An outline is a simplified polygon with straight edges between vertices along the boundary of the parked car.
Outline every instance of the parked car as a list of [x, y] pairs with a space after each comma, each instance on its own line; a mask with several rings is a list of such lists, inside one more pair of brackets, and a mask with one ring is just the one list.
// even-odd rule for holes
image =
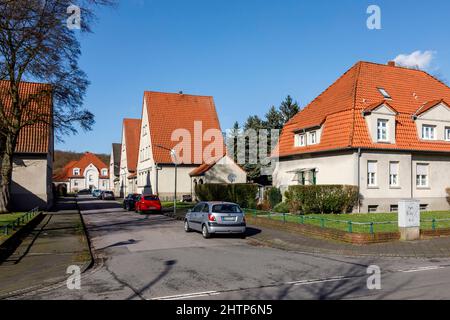
[[135, 204], [139, 195], [140, 194], [129, 194], [124, 198], [123, 205], [123, 209], [130, 211], [135, 209]]
[[212, 234], [239, 234], [243, 237], [245, 237], [246, 229], [246, 223], [245, 214], [238, 204], [225, 202], [200, 202], [191, 210], [189, 210], [185, 217], [184, 226], [185, 231], [189, 232], [193, 230], [202, 232], [203, 238], [210, 238]]
[[191, 200], [193, 200], [191, 195], [183, 195], [182, 198], [182, 202], [187, 202], [189, 203], [193, 201]]
[[138, 213], [149, 211], [157, 212], [160, 213], [162, 209], [162, 206], [159, 197], [155, 195], [139, 195], [136, 200], [135, 205], [135, 212]]
[[111, 191], [103, 191], [101, 194], [101, 199], [104, 200], [115, 200], [115, 197], [113, 192]]
[[96, 198], [100, 197], [102, 191], [98, 189], [96, 189], [92, 191], [92, 196]]
[[91, 194], [91, 190], [87, 189], [83, 189], [79, 191], [78, 190], [77, 195], [89, 195]]

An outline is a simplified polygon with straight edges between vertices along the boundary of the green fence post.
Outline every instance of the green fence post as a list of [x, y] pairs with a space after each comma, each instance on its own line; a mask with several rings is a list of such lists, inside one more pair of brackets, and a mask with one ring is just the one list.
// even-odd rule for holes
[[271, 213], [269, 211], [268, 216], [268, 218], [271, 219]]
[[283, 223], [286, 223], [286, 215], [287, 214], [283, 213]]
[[4, 233], [7, 237], [8, 233], [8, 225], [5, 225], [5, 231]]
[[372, 221], [370, 224], [370, 234], [374, 234], [374, 224]]
[[321, 228], [324, 228], [325, 226], [325, 219], [323, 218], [321, 218]]
[[300, 223], [303, 224], [304, 224], [304, 216], [302, 215], [300, 215]]
[[435, 231], [436, 229], [436, 220], [434, 217], [432, 220], [432, 230]]
[[351, 233], [353, 232], [352, 227], [352, 221], [348, 221], [348, 232]]

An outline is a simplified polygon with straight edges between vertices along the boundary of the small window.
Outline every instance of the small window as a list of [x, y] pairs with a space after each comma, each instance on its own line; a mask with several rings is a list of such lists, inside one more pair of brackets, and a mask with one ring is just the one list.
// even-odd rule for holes
[[435, 140], [436, 137], [435, 132], [435, 126], [427, 125], [423, 125], [422, 128], [422, 139], [427, 140]]
[[445, 130], [445, 139], [446, 141], [450, 141], [450, 127], [446, 127]]
[[369, 205], [368, 208], [368, 213], [376, 213], [378, 210], [378, 205]]
[[428, 187], [429, 182], [428, 175], [428, 164], [417, 164], [416, 171], [416, 183], [417, 187], [421, 188], [425, 188]]
[[377, 185], [377, 178], [376, 180], [377, 172], [377, 162], [375, 161], [368, 161], [368, 168], [367, 166], [368, 174], [367, 178], [368, 180], [368, 185], [369, 187], [373, 187]]
[[295, 146], [298, 147], [302, 147], [306, 145], [306, 143], [305, 134], [296, 134], [295, 137]]
[[316, 131], [312, 131], [310, 134], [310, 138], [311, 144], [317, 144], [317, 133]]
[[74, 182], [74, 186], [77, 187], [78, 185], [78, 181], [75, 180]]
[[80, 174], [80, 169], [78, 168], [74, 168], [73, 171], [73, 175], [75, 176], [79, 176]]
[[420, 204], [420, 211], [427, 211], [428, 209], [428, 204]]
[[390, 212], [398, 212], [398, 205], [390, 205]]
[[379, 92], [382, 94], [385, 99], [392, 99], [392, 98], [388, 92], [384, 89], [382, 88], [378, 88]]
[[108, 170], [106, 169], [102, 169], [102, 174], [103, 176], [107, 176], [108, 172]]
[[399, 185], [399, 162], [390, 162], [389, 167], [389, 185], [392, 187], [398, 187]]
[[378, 119], [377, 122], [377, 140], [380, 142], [387, 142], [388, 140], [388, 120], [382, 119]]

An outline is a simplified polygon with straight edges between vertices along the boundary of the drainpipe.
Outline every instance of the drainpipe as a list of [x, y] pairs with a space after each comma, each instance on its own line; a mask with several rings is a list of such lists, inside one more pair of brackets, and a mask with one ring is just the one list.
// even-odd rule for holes
[[415, 198], [414, 197], [414, 188], [413, 190], [414, 184], [414, 177], [413, 160], [413, 155], [411, 152], [411, 160], [410, 164], [411, 168], [411, 187], [410, 191], [411, 195], [411, 199]]
[[361, 152], [361, 148], [358, 148], [358, 171], [357, 176], [358, 182], [357, 180], [358, 196], [358, 213], [361, 213], [360, 194], [360, 177], [361, 171], [360, 166]]

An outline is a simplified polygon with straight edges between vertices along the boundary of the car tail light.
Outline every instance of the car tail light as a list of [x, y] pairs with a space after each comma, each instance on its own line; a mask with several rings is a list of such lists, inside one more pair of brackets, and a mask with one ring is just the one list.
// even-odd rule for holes
[[216, 221], [216, 219], [214, 215], [210, 213], [209, 215], [208, 213], [208, 220], [214, 222]]

